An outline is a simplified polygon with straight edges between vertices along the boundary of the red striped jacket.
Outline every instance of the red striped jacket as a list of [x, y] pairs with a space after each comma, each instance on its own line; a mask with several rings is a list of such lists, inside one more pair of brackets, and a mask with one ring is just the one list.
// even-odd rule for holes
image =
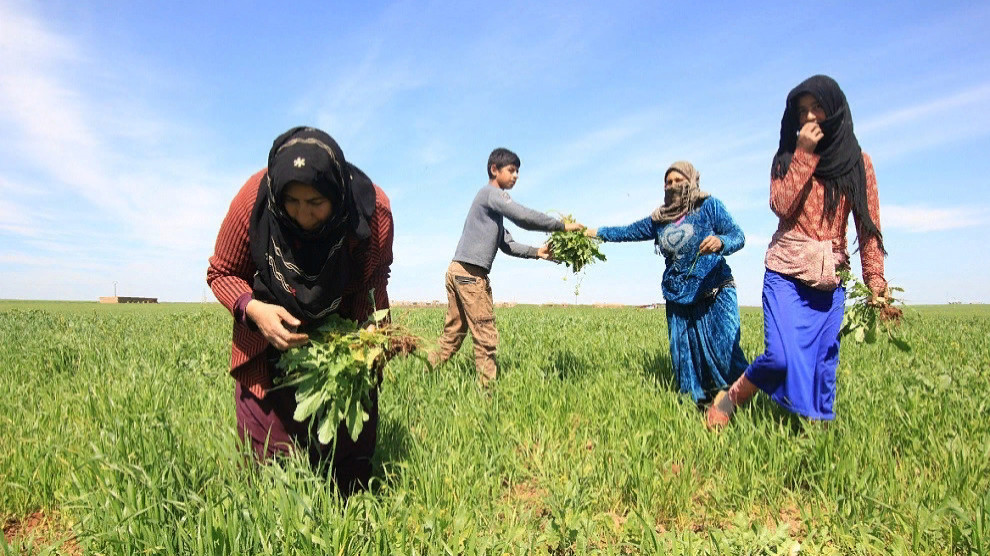
[[[249, 178], [234, 198], [220, 228], [207, 272], [207, 282], [217, 299], [234, 314], [239, 298], [251, 292], [256, 268], [251, 258], [249, 243], [250, 218], [265, 169]], [[371, 236], [363, 242], [351, 237], [349, 248], [362, 271], [356, 276], [345, 292], [339, 312], [341, 316], [362, 322], [376, 309], [389, 308], [389, 302], [386, 288], [393, 258], [392, 247], [394, 233], [389, 198], [376, 184], [376, 208], [370, 220]], [[272, 369], [268, 366], [264, 353], [269, 344], [262, 334], [242, 320], [234, 318], [230, 371], [232, 377], [261, 399], [272, 386]], [[373, 308], [367, 292], [374, 288], [375, 303]]]

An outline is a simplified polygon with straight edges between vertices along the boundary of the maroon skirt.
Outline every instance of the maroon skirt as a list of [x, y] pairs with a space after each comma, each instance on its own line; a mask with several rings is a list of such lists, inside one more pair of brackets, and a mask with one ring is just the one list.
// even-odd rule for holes
[[309, 434], [310, 421], [299, 423], [292, 418], [297, 404], [294, 397], [295, 390], [291, 388], [269, 391], [262, 400], [235, 381], [235, 404], [238, 433], [242, 442], [250, 441], [257, 460], [264, 463], [297, 449], [306, 451], [311, 465], [316, 469], [332, 473], [333, 480], [343, 493], [348, 494], [357, 489], [366, 487], [372, 471], [372, 461], [376, 444], [379, 415], [377, 389], [371, 392], [371, 407], [365, 409], [370, 416], [357, 440], [353, 442], [343, 422], [337, 432], [336, 452], [333, 454], [333, 444], [325, 445]]

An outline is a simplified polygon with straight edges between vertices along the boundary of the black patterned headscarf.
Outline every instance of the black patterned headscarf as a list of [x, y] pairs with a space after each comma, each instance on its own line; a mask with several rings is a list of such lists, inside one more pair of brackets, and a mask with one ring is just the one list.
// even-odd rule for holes
[[814, 150], [821, 157], [813, 175], [824, 185], [824, 216], [830, 219], [834, 217], [841, 195], [848, 199], [855, 215], [866, 233], [877, 237], [880, 248], [885, 253], [881, 232], [870, 216], [867, 203], [865, 167], [861, 148], [854, 133], [851, 112], [844, 94], [835, 80], [825, 75], [815, 75], [805, 80], [789, 92], [781, 122], [779, 146], [772, 164], [772, 177], [782, 179], [788, 171], [797, 143], [797, 136], [801, 127], [799, 123], [798, 100], [804, 94], [811, 94], [825, 111], [826, 120], [818, 122], [824, 136]]
[[[249, 228], [251, 257], [256, 267], [253, 289], [253, 298], [283, 306], [299, 319], [311, 322], [337, 311], [354, 265], [346, 242], [350, 236], [362, 240], [370, 236], [369, 222], [375, 206], [375, 191], [371, 180], [358, 168], [346, 162], [343, 153], [332, 137], [320, 130], [308, 127], [295, 127], [280, 135], [274, 142], [268, 158], [267, 172], [261, 181]], [[284, 210], [284, 195], [288, 185], [295, 182], [309, 185], [331, 201], [333, 209], [330, 217], [319, 229], [309, 231], [301, 228]]]

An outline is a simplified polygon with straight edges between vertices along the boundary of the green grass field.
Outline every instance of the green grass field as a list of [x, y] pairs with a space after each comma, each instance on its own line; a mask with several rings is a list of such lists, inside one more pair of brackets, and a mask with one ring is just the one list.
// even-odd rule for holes
[[[383, 386], [376, 470], [373, 488], [343, 502], [325, 480], [296, 459], [265, 467], [246, 465], [236, 439], [229, 362], [230, 315], [219, 305], [102, 306], [92, 303], [1, 302], [0, 317], [0, 518], [6, 526], [1, 553], [170, 554], [566, 554], [570, 553], [785, 554], [990, 554], [990, 308], [969, 306], [907, 308], [903, 336], [914, 348], [906, 354], [882, 345], [843, 344], [839, 369], [838, 420], [826, 427], [787, 416], [761, 394], [720, 434], [709, 433], [695, 404], [673, 389], [663, 310], [517, 307], [498, 310], [501, 376], [491, 396], [477, 389], [469, 344], [448, 365], [432, 375], [414, 358], [391, 363]], [[442, 327], [442, 309], [395, 310], [396, 320], [432, 341]], [[757, 309], [743, 309], [743, 348], [750, 359], [762, 350], [762, 316]]]

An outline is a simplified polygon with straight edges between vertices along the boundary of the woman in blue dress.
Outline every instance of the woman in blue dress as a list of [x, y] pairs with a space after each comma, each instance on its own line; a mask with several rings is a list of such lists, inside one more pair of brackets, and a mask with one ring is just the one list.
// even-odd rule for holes
[[587, 229], [586, 234], [610, 242], [620, 242], [654, 240], [656, 253], [664, 257], [666, 267], [662, 279], [662, 294], [665, 299], [671, 358], [675, 377], [681, 393], [688, 393], [700, 404], [712, 399], [717, 392], [728, 388], [746, 368], [748, 363], [740, 347], [740, 319], [734, 280], [725, 257], [744, 247], [745, 237], [721, 201], [700, 190], [698, 172], [690, 162], [681, 161], [673, 163], [665, 173], [664, 203], [649, 216], [628, 226]]

